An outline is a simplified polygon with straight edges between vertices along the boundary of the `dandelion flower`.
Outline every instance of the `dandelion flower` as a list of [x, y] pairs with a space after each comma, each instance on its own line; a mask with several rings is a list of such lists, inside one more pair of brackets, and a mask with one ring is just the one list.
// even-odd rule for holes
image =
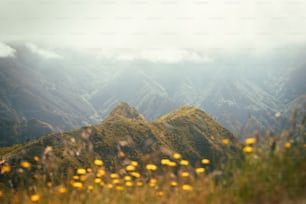
[[179, 184], [175, 181], [173, 181], [169, 184], [173, 187], [175, 187]]
[[158, 192], [157, 193], [158, 196], [163, 196], [164, 194], [164, 192], [162, 191], [160, 191]]
[[94, 164], [97, 166], [102, 166], [104, 164], [102, 160], [96, 159], [95, 161], [94, 159]]
[[86, 188], [90, 191], [93, 190], [93, 186], [91, 185], [90, 185]]
[[137, 182], [136, 183], [137, 188], [138, 187], [142, 187], [143, 186], [143, 182], [139, 181]]
[[124, 184], [128, 187], [132, 187], [133, 185], [133, 183], [129, 181], [128, 181]]
[[126, 181], [131, 181], [132, 180], [131, 176], [125, 176], [124, 179]]
[[98, 184], [102, 181], [101, 178], [96, 178], [93, 180], [95, 181], [93, 182]]
[[52, 182], [47, 182], [47, 185], [49, 188], [53, 186]]
[[185, 191], [191, 191], [193, 189], [191, 185], [185, 184], [182, 186], [182, 189]]
[[230, 142], [230, 140], [226, 138], [227, 139], [223, 139], [222, 142], [224, 145], [228, 145]]
[[135, 171], [135, 166], [131, 165], [127, 165], [129, 166], [126, 166], [126, 170], [129, 171]]
[[136, 161], [131, 161], [130, 165], [135, 166], [133, 167], [137, 167], [138, 166], [138, 162]]
[[131, 172], [130, 175], [136, 178], [139, 178], [140, 177], [140, 173], [136, 172]]
[[190, 174], [187, 172], [182, 172], [181, 175], [183, 177], [189, 177]]
[[162, 159], [161, 162], [162, 165], [168, 165], [170, 162], [170, 160], [168, 159]]
[[81, 175], [80, 177], [80, 181], [82, 181], [82, 182], [86, 181], [87, 178], [86, 175]]
[[292, 144], [290, 142], [286, 142], [284, 146], [286, 149], [290, 149]]
[[112, 189], [113, 187], [113, 185], [111, 184], [107, 184], [107, 188]]
[[189, 165], [189, 161], [185, 160], [181, 160], [180, 163], [180, 165], [184, 166], [188, 166]]
[[120, 180], [119, 179], [115, 179], [111, 182], [113, 182], [113, 184], [120, 184]]
[[99, 170], [98, 171], [96, 175], [96, 177], [103, 177], [105, 174], [105, 170], [101, 169]]
[[2, 167], [2, 171], [3, 173], [7, 173], [11, 171], [11, 167], [7, 165], [5, 165]]
[[110, 178], [114, 179], [119, 178], [119, 175], [116, 173], [111, 173], [110, 176]]
[[205, 165], [210, 164], [210, 160], [206, 159], [202, 159], [201, 163]]
[[67, 188], [66, 188], [62, 186], [62, 187], [59, 188], [58, 191], [60, 194], [63, 194], [67, 192]]
[[78, 169], [77, 170], [77, 174], [82, 175], [86, 174], [86, 170], [84, 168], [80, 168]]
[[38, 156], [34, 156], [33, 159], [35, 162], [39, 162], [40, 158]]
[[38, 194], [34, 194], [30, 196], [30, 200], [33, 202], [38, 202], [40, 200], [40, 196]]
[[249, 137], [251, 138], [247, 138], [246, 137], [245, 142], [247, 145], [252, 145], [256, 143], [256, 138]]
[[199, 173], [204, 173], [205, 172], [205, 168], [197, 168], [195, 169], [196, 173], [201, 174]]
[[157, 166], [153, 164], [147, 164], [146, 167], [146, 169], [152, 171], [156, 171], [157, 170]]
[[243, 149], [243, 152], [248, 153], [249, 153], [253, 152], [253, 148], [249, 146], [245, 146]]
[[75, 188], [82, 188], [83, 187], [83, 183], [79, 182], [72, 182], [72, 186]]
[[79, 176], [75, 175], [72, 177], [74, 180], [79, 180], [81, 178]]
[[30, 163], [26, 161], [22, 161], [21, 163], [21, 167], [25, 169], [29, 169], [31, 166], [31, 164]]
[[174, 153], [173, 156], [174, 159], [181, 159], [181, 155], [178, 153]]
[[92, 169], [90, 168], [88, 168], [86, 169], [88, 173], [91, 173], [92, 171]]
[[119, 191], [123, 191], [125, 189], [121, 186], [116, 186], [116, 190]]
[[176, 165], [176, 163], [171, 161], [172, 162], [169, 162], [168, 166], [171, 167], [175, 167]]

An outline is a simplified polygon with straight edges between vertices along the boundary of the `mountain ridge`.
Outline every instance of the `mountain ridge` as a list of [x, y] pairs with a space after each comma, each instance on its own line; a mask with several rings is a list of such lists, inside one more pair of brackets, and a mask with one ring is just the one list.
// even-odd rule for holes
[[[182, 154], [183, 158], [190, 160], [193, 165], [202, 158], [207, 158], [211, 160], [212, 166], [216, 165], [228, 158], [238, 156], [240, 151], [238, 139], [204, 112], [194, 107], [188, 106], [183, 107], [173, 112], [168, 115], [181, 114], [176, 117], [172, 117], [170, 121], [168, 116], [153, 122], [148, 122], [142, 118], [134, 118], [126, 114], [126, 110], [131, 111], [138, 116], [140, 115], [137, 110], [126, 103], [119, 103], [111, 114], [107, 118], [97, 125], [93, 126], [88, 126], [68, 132], [53, 134], [43, 137], [26, 145], [25, 150], [20, 147], [19, 154], [15, 147], [13, 155], [6, 149], [5, 154], [1, 155], [4, 159], [6, 154], [20, 159], [24, 156], [31, 158], [36, 155], [41, 155], [45, 148], [52, 147], [57, 157], [64, 158], [62, 164], [64, 169], [69, 164], [79, 165], [83, 164], [87, 165], [90, 158], [102, 158], [110, 169], [115, 168], [128, 160], [133, 160], [142, 161], [146, 158], [154, 160], [171, 156], [174, 152], [178, 152]], [[230, 140], [230, 145], [225, 148], [221, 141], [226, 138]]]

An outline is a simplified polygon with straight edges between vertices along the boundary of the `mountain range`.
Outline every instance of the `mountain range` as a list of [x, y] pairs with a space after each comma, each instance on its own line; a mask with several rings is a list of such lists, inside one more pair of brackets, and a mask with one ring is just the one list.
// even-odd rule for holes
[[[42, 158], [52, 158], [50, 162], [55, 163], [63, 170], [67, 170], [68, 167], [91, 166], [94, 158], [103, 160], [108, 169], [118, 169], [134, 160], [145, 163], [151, 162], [158, 163], [161, 158], [171, 158], [174, 153], [180, 153], [184, 159], [189, 160], [192, 165], [199, 165], [199, 161], [204, 158], [209, 159], [212, 167], [220, 165], [227, 159], [241, 156], [240, 144], [237, 138], [224, 128], [206, 113], [201, 110], [191, 106], [184, 106], [174, 111], [167, 114], [152, 122], [148, 122], [143, 115], [134, 108], [125, 103], [119, 103], [103, 121], [97, 125], [93, 126], [87, 126], [67, 132], [51, 134], [29, 142], [24, 144], [20, 144], [0, 149], [2, 159], [8, 160], [13, 163], [20, 160], [31, 160], [35, 156]], [[228, 139], [229, 145], [223, 145], [223, 139]]]
[[[153, 121], [170, 111], [184, 105], [190, 105], [203, 109], [234, 134], [242, 138], [256, 129], [265, 129], [285, 123], [285, 118], [289, 117], [291, 109], [299, 108], [299, 114], [305, 114], [306, 74], [305, 49], [300, 47], [276, 50], [268, 54], [232, 53], [211, 53], [213, 60], [202, 62], [185, 61], [177, 63], [157, 62], [138, 59], [124, 61], [105, 56], [91, 55], [76, 50], [62, 49], [53, 49], [26, 43], [7, 43], [15, 51], [14, 56], [0, 57], [0, 145], [4, 146], [19, 143], [51, 133], [69, 130], [87, 125], [98, 124], [108, 115], [118, 102], [125, 101], [140, 110], [148, 121]], [[281, 121], [274, 115], [279, 112], [283, 114]]]

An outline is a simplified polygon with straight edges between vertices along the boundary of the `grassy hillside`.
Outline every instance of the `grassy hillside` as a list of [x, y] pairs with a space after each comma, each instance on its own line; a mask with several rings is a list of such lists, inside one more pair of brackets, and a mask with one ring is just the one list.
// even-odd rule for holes
[[0, 202], [5, 203], [155, 203], [210, 203], [214, 204], [233, 203], [305, 203], [306, 183], [306, 143], [305, 120], [297, 122], [294, 129], [285, 130], [279, 135], [274, 136], [270, 133], [258, 133], [242, 142], [238, 142], [230, 133], [202, 111], [192, 107], [183, 107], [162, 117], [153, 123], [149, 123], [134, 109], [125, 104], [120, 104], [100, 125], [87, 127], [60, 134], [53, 134], [32, 142], [7, 148], [0, 149], [0, 153], [5, 161], [1, 164], [0, 185]]

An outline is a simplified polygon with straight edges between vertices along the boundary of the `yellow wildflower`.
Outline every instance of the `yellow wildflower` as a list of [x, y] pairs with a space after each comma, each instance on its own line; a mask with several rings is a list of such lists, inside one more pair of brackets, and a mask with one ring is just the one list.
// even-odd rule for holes
[[161, 162], [162, 165], [169, 165], [170, 161], [169, 159], [162, 159]]
[[206, 159], [202, 159], [201, 163], [202, 161], [202, 164], [208, 165], [206, 164], [210, 164], [210, 160]]
[[86, 170], [84, 168], [80, 168], [78, 169], [77, 170], [77, 174], [81, 175], [86, 174]]
[[74, 175], [73, 178], [75, 180], [79, 180], [80, 177], [76, 175]]
[[107, 187], [107, 188], [112, 189], [113, 187], [113, 185], [112, 184], [108, 184]]
[[93, 182], [98, 184], [102, 181], [101, 178], [96, 178], [93, 180], [95, 181]]
[[182, 172], [181, 175], [183, 177], [189, 177], [190, 174], [187, 172]]
[[82, 188], [83, 187], [83, 183], [79, 182], [72, 182], [72, 186], [75, 188]]
[[160, 191], [158, 192], [157, 193], [158, 196], [163, 196], [164, 194], [164, 192], [162, 191]]
[[176, 163], [171, 161], [172, 162], [169, 162], [168, 166], [171, 167], [175, 167], [176, 165]]
[[3, 173], [7, 173], [11, 171], [11, 167], [7, 165], [5, 165], [2, 167], [2, 171]]
[[40, 200], [40, 196], [38, 194], [34, 194], [30, 196], [30, 200], [33, 202], [38, 202]]
[[157, 166], [153, 164], [147, 164], [146, 167], [146, 169], [152, 171], [156, 171], [157, 170]]
[[120, 180], [119, 179], [115, 179], [111, 182], [113, 182], [113, 184], [119, 184], [120, 182]]
[[135, 166], [133, 167], [137, 167], [138, 166], [138, 162], [136, 161], [131, 161], [130, 165]]
[[90, 191], [93, 190], [94, 187], [91, 185], [90, 185], [86, 188]]
[[129, 181], [128, 181], [124, 184], [128, 187], [132, 187], [133, 185], [133, 183]]
[[142, 187], [143, 185], [144, 184], [140, 181], [137, 181], [136, 184], [137, 187]]
[[243, 149], [243, 152], [248, 153], [249, 153], [253, 152], [253, 148], [249, 146], [245, 146]]
[[180, 163], [180, 165], [185, 166], [189, 165], [189, 161], [185, 160], [181, 160]]
[[96, 159], [95, 161], [94, 159], [94, 164], [97, 166], [102, 166], [104, 164], [102, 160]]
[[286, 142], [284, 146], [286, 149], [290, 149], [292, 144], [290, 142]]
[[222, 140], [222, 142], [224, 145], [228, 145], [230, 142], [230, 140], [226, 138]]
[[173, 187], [175, 187], [179, 184], [175, 181], [173, 181], [169, 184]]
[[124, 179], [126, 181], [131, 181], [132, 180], [131, 176], [125, 176]]
[[201, 174], [199, 173], [204, 173], [205, 172], [205, 168], [197, 168], [195, 169], [196, 173]]
[[181, 159], [181, 155], [178, 153], [174, 153], [173, 156], [174, 159]]
[[110, 176], [112, 179], [119, 178], [119, 175], [116, 173], [111, 173]]
[[91, 173], [92, 171], [92, 169], [90, 168], [88, 168], [86, 169], [88, 173]]
[[25, 169], [27, 169], [31, 167], [31, 164], [30, 163], [26, 161], [22, 161], [21, 163], [21, 167]]
[[131, 172], [131, 174], [130, 172], [131, 176], [136, 177], [134, 178], [139, 178], [140, 177], [140, 173], [136, 172]]
[[41, 159], [37, 156], [34, 156], [33, 159], [36, 163], [37, 162]]
[[58, 191], [60, 194], [63, 194], [67, 192], [67, 188], [66, 188], [62, 186], [62, 187], [59, 188]]
[[87, 178], [86, 175], [81, 175], [80, 177], [80, 181], [82, 181], [82, 182], [86, 181]]
[[251, 138], [247, 138], [246, 137], [245, 142], [247, 145], [251, 145], [256, 143], [256, 138], [249, 137]]
[[186, 184], [185, 183], [182, 187], [183, 190], [187, 191], [191, 191], [193, 189], [191, 185]]
[[101, 177], [105, 175], [105, 170], [101, 169], [99, 170], [98, 171], [96, 175], [96, 177]]
[[129, 171], [135, 171], [135, 166], [131, 165], [127, 165], [129, 166], [126, 166], [126, 170]]
[[119, 191], [123, 191], [125, 189], [121, 186], [116, 186], [116, 190]]

